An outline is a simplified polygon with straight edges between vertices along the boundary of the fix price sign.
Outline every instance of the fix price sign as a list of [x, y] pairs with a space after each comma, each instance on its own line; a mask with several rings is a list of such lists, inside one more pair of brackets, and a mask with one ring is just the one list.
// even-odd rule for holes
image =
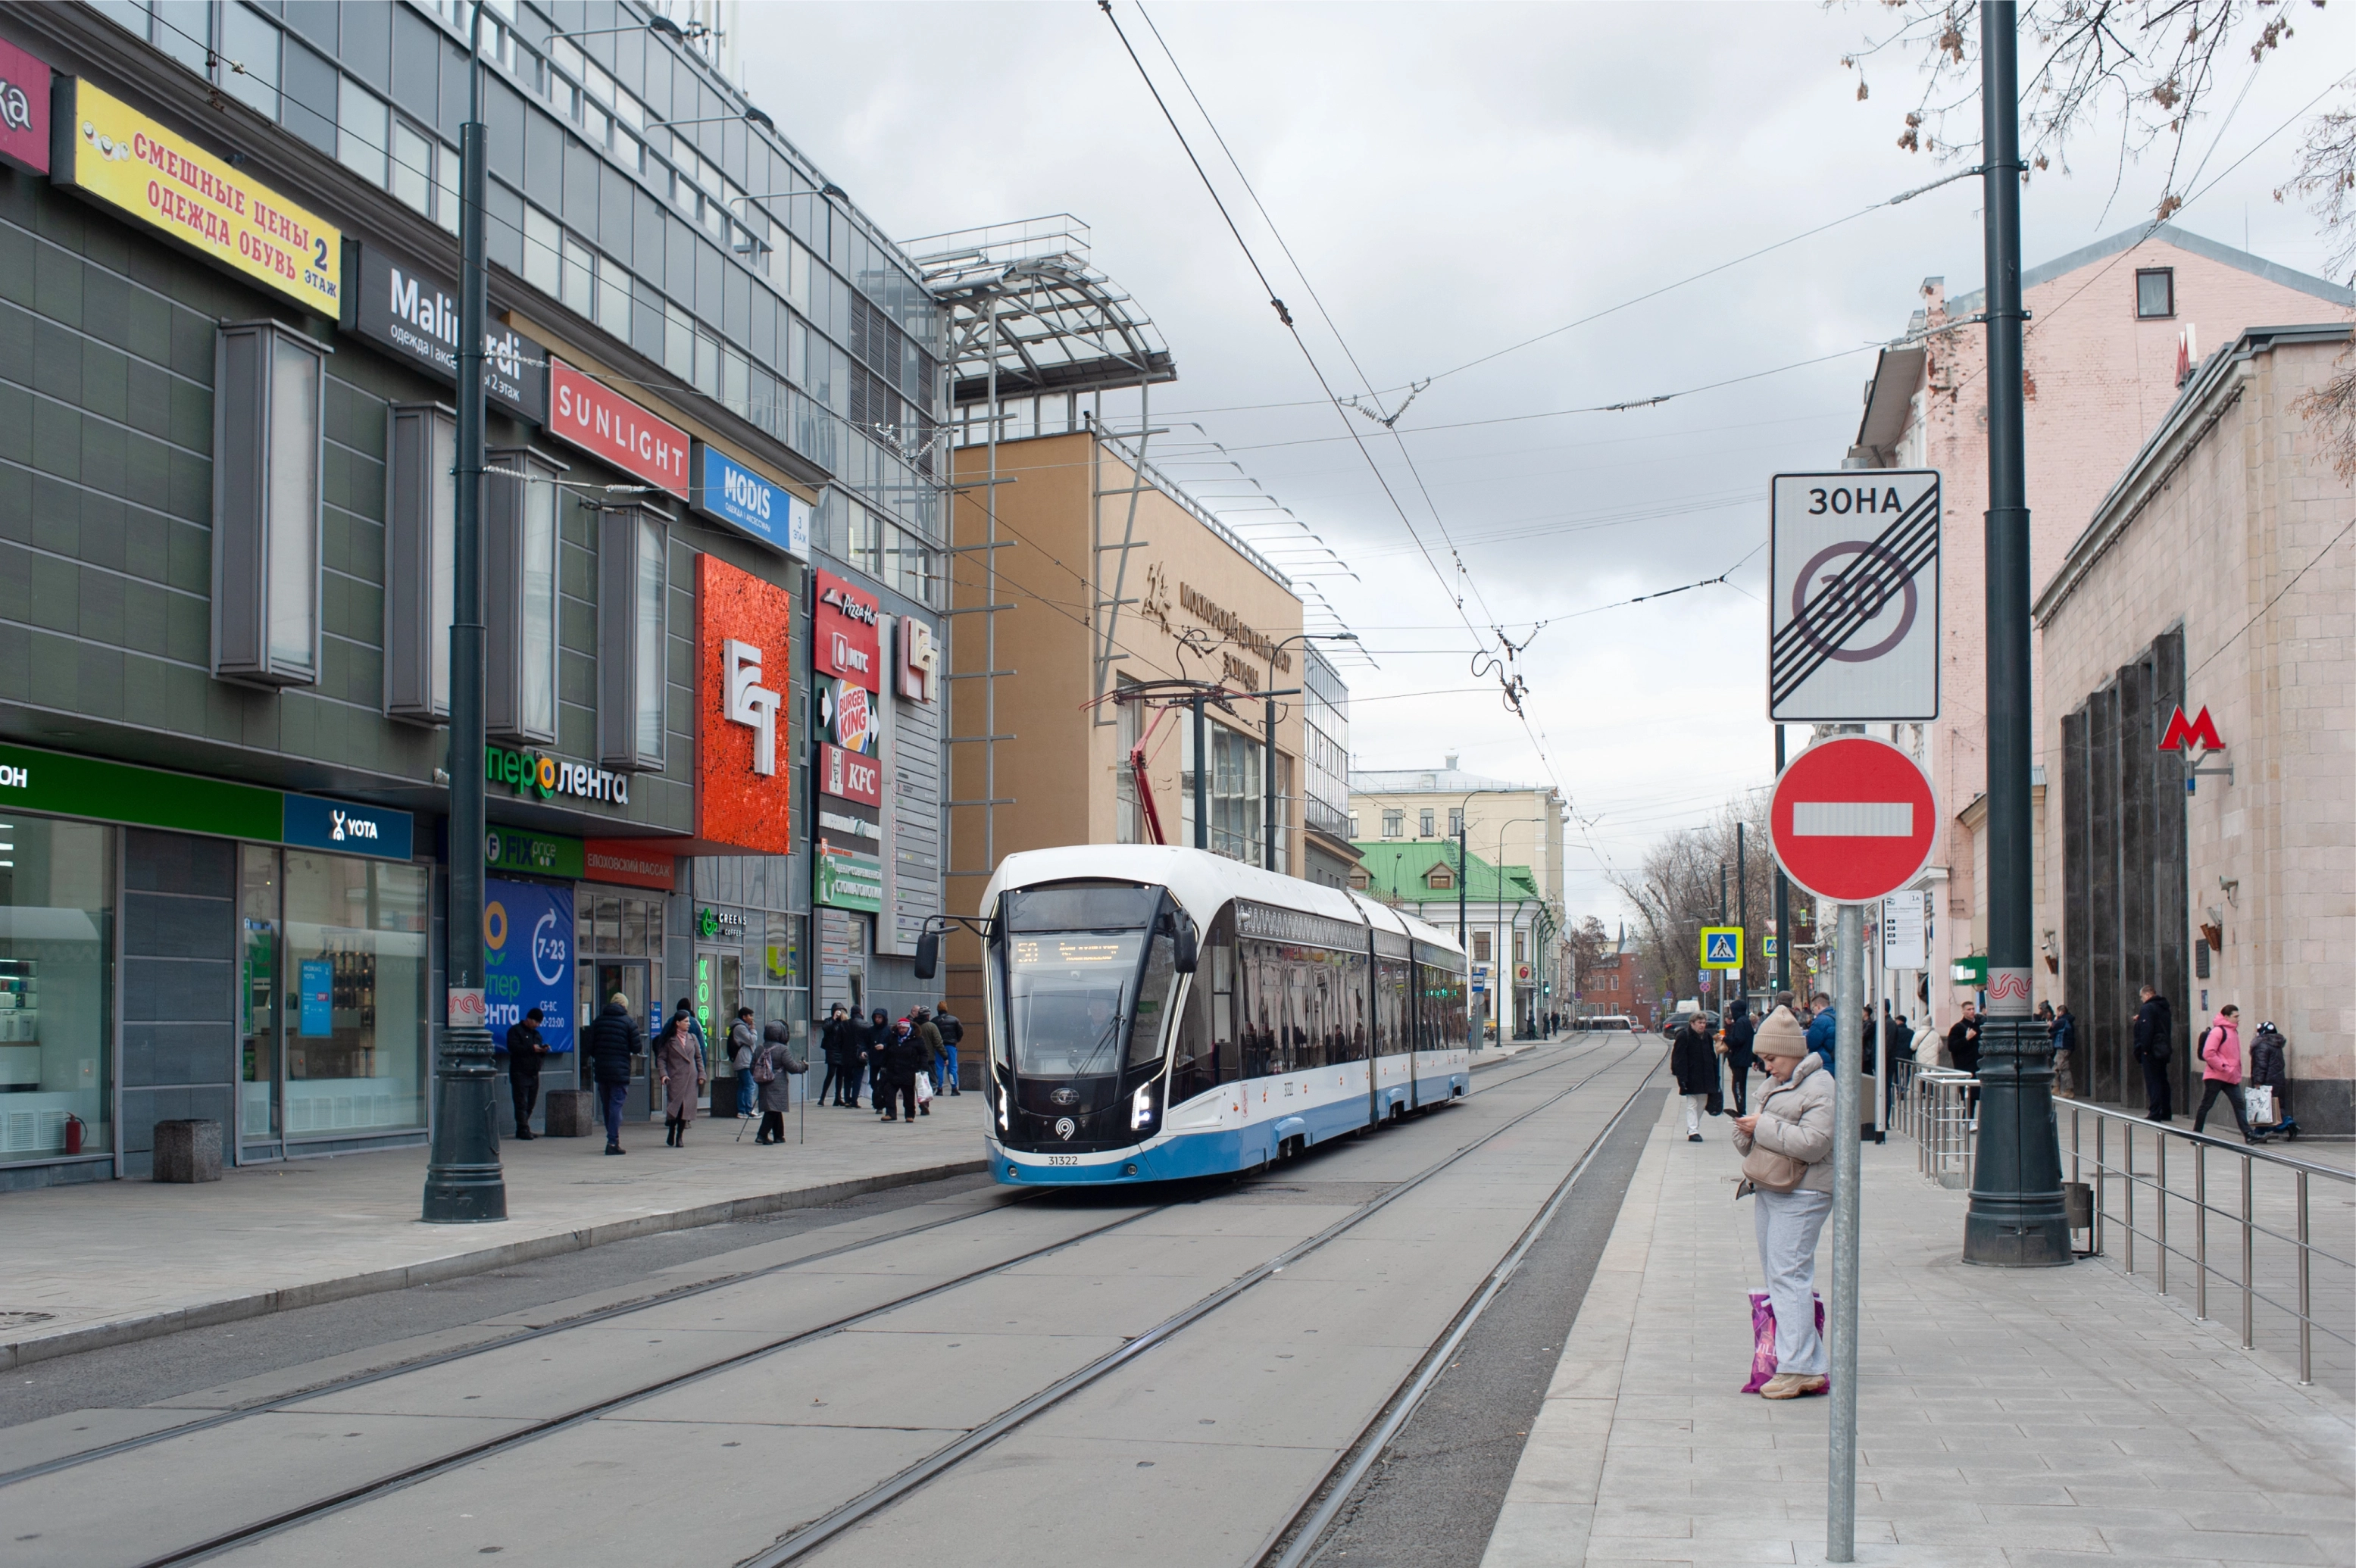
[[1778, 723], [1927, 720], [1938, 715], [1941, 512], [1940, 475], [1936, 471], [1848, 470], [1832, 473], [1780, 475], [1773, 477], [1771, 546], [1770, 718]]

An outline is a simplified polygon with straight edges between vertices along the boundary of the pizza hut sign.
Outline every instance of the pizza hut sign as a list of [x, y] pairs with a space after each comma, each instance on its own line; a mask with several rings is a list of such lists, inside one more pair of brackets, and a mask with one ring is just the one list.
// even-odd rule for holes
[[813, 612], [814, 661], [822, 673], [838, 677], [873, 693], [882, 689], [880, 634], [882, 618], [878, 601], [839, 578], [823, 571], [816, 573], [817, 602]]

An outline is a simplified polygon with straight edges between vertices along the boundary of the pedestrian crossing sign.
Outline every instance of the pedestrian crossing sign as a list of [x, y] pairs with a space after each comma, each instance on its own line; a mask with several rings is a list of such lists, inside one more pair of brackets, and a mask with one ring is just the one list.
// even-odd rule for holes
[[1704, 969], [1740, 970], [1744, 966], [1744, 930], [1739, 926], [1706, 926], [1700, 929], [1700, 964]]

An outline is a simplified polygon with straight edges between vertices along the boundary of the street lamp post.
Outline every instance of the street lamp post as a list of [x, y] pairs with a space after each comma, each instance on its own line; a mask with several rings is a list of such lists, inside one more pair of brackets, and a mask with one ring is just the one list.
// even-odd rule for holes
[[450, 782], [445, 956], [446, 1002], [435, 1086], [435, 1113], [421, 1218], [432, 1223], [502, 1221], [507, 1216], [506, 1193], [494, 1123], [495, 1052], [485, 1013], [484, 905], [485, 881], [484, 629], [482, 625], [480, 500], [485, 455], [483, 365], [487, 321], [485, 271], [486, 127], [483, 122], [479, 48], [482, 6], [477, 5], [470, 35], [470, 105], [461, 134], [460, 303], [452, 627], [450, 633], [450, 713], [446, 768]]
[[[1512, 976], [1503, 906], [1504, 880], [1503, 846], [1507, 828], [1525, 823], [1543, 824], [1548, 819], [1543, 816], [1524, 818], [1507, 819], [1498, 825], [1496, 859], [1493, 863], [1493, 874], [1496, 879], [1498, 947], [1493, 979], [1502, 976], [1507, 983], [1498, 1011], [1500, 1046], [1506, 1037], [1507, 1013], [1515, 1002], [1511, 986]], [[1513, 919], [1517, 928], [1520, 911], [1528, 901], [1518, 900]]]

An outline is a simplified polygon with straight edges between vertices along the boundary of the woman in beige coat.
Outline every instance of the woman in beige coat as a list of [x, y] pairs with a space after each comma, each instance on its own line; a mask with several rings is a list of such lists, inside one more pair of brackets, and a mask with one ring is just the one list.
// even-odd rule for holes
[[[1813, 1290], [1816, 1245], [1833, 1198], [1832, 1156], [1836, 1125], [1833, 1075], [1809, 1049], [1804, 1032], [1787, 1008], [1778, 1008], [1761, 1024], [1753, 1042], [1754, 1054], [1772, 1080], [1753, 1114], [1733, 1119], [1735, 1147], [1748, 1157], [1756, 1147], [1785, 1160], [1747, 1162], [1743, 1187], [1756, 1198], [1755, 1225], [1762, 1269], [1776, 1323], [1777, 1373], [1759, 1391], [1768, 1399], [1788, 1399], [1824, 1392], [1828, 1387], [1826, 1350], [1816, 1326]], [[1781, 1167], [1772, 1182], [1753, 1175], [1752, 1164]]]
[[663, 1078], [667, 1113], [667, 1147], [682, 1147], [686, 1124], [696, 1116], [701, 1092], [707, 1078], [700, 1047], [689, 1025], [692, 1015], [683, 1009], [674, 1015], [657, 1045], [656, 1064]]

